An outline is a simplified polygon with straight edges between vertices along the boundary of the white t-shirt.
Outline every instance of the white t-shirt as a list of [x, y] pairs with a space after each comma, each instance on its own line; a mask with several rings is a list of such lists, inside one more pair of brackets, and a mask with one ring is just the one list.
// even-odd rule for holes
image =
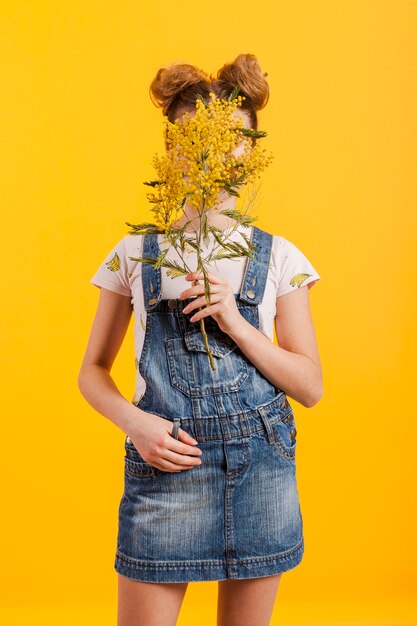
[[[131, 298], [135, 318], [134, 337], [136, 381], [133, 403], [137, 404], [145, 391], [146, 383], [140, 374], [138, 366], [142, 350], [145, 333], [147, 312], [144, 306], [142, 280], [142, 262], [130, 260], [129, 257], [143, 257], [143, 235], [135, 235], [127, 234], [116, 244], [106, 256], [90, 281], [93, 285], [108, 289]], [[272, 341], [274, 340], [274, 320], [276, 316], [276, 298], [284, 295], [306, 284], [310, 289], [321, 277], [306, 257], [293, 243], [279, 235], [273, 235], [271, 256], [263, 300], [259, 305], [259, 330]], [[209, 271], [229, 281], [235, 293], [239, 294], [248, 257], [244, 256], [233, 259], [221, 259], [206, 267]], [[161, 266], [161, 298], [165, 299], [178, 298], [181, 292], [192, 286], [191, 281], [185, 280], [184, 276], [172, 278], [166, 274], [166, 268]], [[246, 246], [241, 234], [242, 229], [247, 238], [251, 236], [252, 227], [239, 226], [230, 236], [230, 241], [237, 241]], [[196, 269], [196, 254], [191, 250], [183, 256], [192, 271]], [[166, 258], [184, 264], [172, 245]], [[161, 252], [170, 244], [164, 240], [164, 235], [158, 234], [158, 240]], [[202, 248], [208, 253], [212, 247], [212, 242], [208, 248]], [[209, 232], [210, 242], [214, 240]]]

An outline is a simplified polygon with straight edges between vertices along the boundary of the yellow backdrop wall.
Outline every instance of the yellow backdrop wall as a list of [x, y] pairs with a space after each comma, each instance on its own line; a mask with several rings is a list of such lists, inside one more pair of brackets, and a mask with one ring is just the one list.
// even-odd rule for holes
[[[324, 374], [324, 397], [310, 410], [293, 401], [298, 427], [298, 477], [306, 544], [302, 565], [283, 575], [274, 618], [277, 623], [325, 623], [388, 614], [404, 619], [415, 598], [416, 554], [415, 372], [417, 291], [416, 286], [416, 4], [404, 1], [239, 2], [236, 6], [215, 0], [208, 5], [189, 1], [145, 3], [123, 0], [3, 1], [0, 5], [1, 110], [3, 148], [1, 152], [2, 240], [3, 266], [1, 472], [3, 479], [1, 529], [3, 613], [7, 623], [114, 623], [117, 578], [113, 568], [118, 505], [122, 490], [124, 434], [88, 405], [77, 389], [77, 376], [100, 292], [88, 281], [111, 246], [127, 232], [125, 221], [138, 222], [151, 216], [143, 182], [153, 178], [152, 155], [162, 149], [162, 114], [151, 102], [147, 90], [158, 69], [173, 61], [190, 62], [212, 73], [244, 51], [256, 54], [272, 89], [268, 106], [259, 113], [259, 128], [269, 132], [264, 145], [274, 151], [274, 164], [264, 173], [258, 225], [295, 242], [322, 276], [310, 296]], [[214, 624], [216, 586], [212, 582], [189, 586], [180, 623]], [[121, 392], [131, 399], [135, 375], [132, 324], [112, 372]]]

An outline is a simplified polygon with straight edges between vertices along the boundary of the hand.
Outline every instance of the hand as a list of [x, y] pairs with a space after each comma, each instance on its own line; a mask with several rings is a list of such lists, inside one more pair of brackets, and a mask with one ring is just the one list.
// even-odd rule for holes
[[160, 417], [151, 413], [145, 412], [141, 410], [141, 417], [138, 423], [139, 427], [129, 436], [133, 444], [144, 460], [144, 461], [165, 472], [179, 472], [185, 469], [190, 469], [196, 465], [201, 464], [201, 459], [195, 458], [203, 453], [193, 442], [194, 440], [187, 432], [180, 428], [178, 432], [178, 440], [171, 436], [173, 425], [172, 421]]
[[[242, 323], [243, 318], [238, 309], [231, 284], [227, 280], [209, 272], [207, 274], [210, 284], [210, 295], [211, 303], [200, 311], [191, 316], [190, 321], [194, 322], [198, 321], [202, 318], [211, 315], [218, 324], [221, 330], [228, 334], [236, 330], [238, 325]], [[188, 313], [206, 304], [204, 282], [181, 292], [179, 296], [180, 299], [186, 299], [196, 295], [201, 296], [196, 298], [183, 309], [183, 313]], [[186, 280], [193, 281], [204, 277], [202, 272], [193, 272], [185, 276]]]

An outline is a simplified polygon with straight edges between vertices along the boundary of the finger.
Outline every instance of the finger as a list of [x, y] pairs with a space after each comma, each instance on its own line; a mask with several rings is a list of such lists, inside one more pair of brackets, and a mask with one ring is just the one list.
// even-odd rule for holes
[[201, 459], [194, 457], [176, 453], [167, 449], [165, 452], [165, 456], [160, 458], [159, 461], [154, 463], [155, 467], [164, 471], [181, 471], [185, 469], [191, 469], [197, 465], [201, 465], [202, 463]]
[[[200, 465], [202, 452], [200, 449], [195, 447], [194, 445], [182, 444], [171, 438], [166, 445], [172, 446], [174, 442], [175, 449], [166, 447], [158, 456], [158, 459], [154, 461], [147, 461], [164, 471], [181, 471], [185, 469], [190, 469], [196, 465]], [[181, 432], [189, 437], [185, 430]], [[191, 437], [191, 441], [194, 441]]]
[[[180, 293], [180, 296], [179, 294], [180, 299], [186, 299], [195, 295], [200, 295], [204, 293], [205, 293], [205, 287], [202, 283], [198, 285], [194, 286], [187, 289]], [[221, 287], [219, 286], [214, 286], [210, 287], [210, 293], [217, 293]]]
[[183, 467], [185, 466], [179, 466], [173, 463], [171, 463], [167, 462], [163, 465], [159, 463], [153, 463], [154, 466], [158, 469], [164, 472], [176, 473], [180, 473], [186, 469], [190, 469], [194, 466]]
[[[215, 284], [220, 284], [226, 282], [223, 278], [217, 275], [210, 272], [206, 272], [207, 277], [209, 281]], [[204, 274], [200, 271], [201, 272], [192, 272], [185, 276], [186, 280], [191, 280], [202, 279], [204, 278]]]
[[167, 471], [179, 473], [185, 470], [192, 469], [196, 465], [200, 465], [200, 463], [189, 464], [185, 464], [173, 462], [166, 459], [163, 459], [164, 462], [154, 466], [156, 466], [163, 471]]
[[210, 302], [208, 302], [205, 296], [200, 297], [189, 303], [188, 304], [183, 310], [184, 313], [189, 313], [193, 310], [200, 307], [200, 306], [209, 305], [219, 302], [221, 300], [221, 296], [219, 294], [215, 295], [211, 294], [211, 298]]
[[189, 318], [191, 322], [196, 322], [205, 317], [216, 314], [217, 313], [221, 313], [221, 307], [217, 305], [212, 305], [205, 307], [199, 311], [194, 314], [191, 318]]
[[[188, 432], [179, 427], [177, 433], [177, 438], [174, 440], [184, 440], [185, 445], [192, 446], [191, 450], [196, 450], [195, 446], [199, 444]], [[185, 452], [190, 453], [190, 449], [188, 446], [185, 450], [183, 446], [182, 450]], [[169, 432], [172, 438], [172, 432], [174, 427], [173, 424]], [[171, 445], [173, 441], [169, 440], [166, 445]]]
[[205, 293], [205, 288], [203, 284], [198, 284], [200, 285], [194, 286], [183, 291], [179, 294], [180, 299], [185, 299], [198, 295], [202, 295], [200, 294]]
[[164, 456], [161, 460], [167, 461], [171, 463], [175, 464], [180, 467], [187, 466], [192, 466], [201, 464], [202, 461], [201, 456], [203, 455], [186, 454], [178, 453], [172, 450], [167, 450], [164, 452]]
[[[198, 445], [183, 443], [180, 441], [171, 438], [167, 443], [164, 453], [174, 453], [178, 455], [184, 456], [189, 455], [199, 457], [202, 453], [201, 449], [196, 446]], [[195, 441], [191, 437], [191, 441]]]

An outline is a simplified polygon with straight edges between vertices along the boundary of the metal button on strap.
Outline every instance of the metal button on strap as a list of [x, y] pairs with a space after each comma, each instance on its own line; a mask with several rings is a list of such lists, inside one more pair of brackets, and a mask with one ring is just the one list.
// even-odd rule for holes
[[252, 299], [255, 298], [256, 294], [252, 289], [251, 289], [247, 291], [247, 296]]
[[176, 300], [174, 299], [170, 299], [169, 298], [168, 303], [169, 308], [173, 309], [176, 308]]
[[154, 297], [150, 299], [149, 298], [148, 303], [152, 305], [156, 303], [157, 302], [157, 298]]

